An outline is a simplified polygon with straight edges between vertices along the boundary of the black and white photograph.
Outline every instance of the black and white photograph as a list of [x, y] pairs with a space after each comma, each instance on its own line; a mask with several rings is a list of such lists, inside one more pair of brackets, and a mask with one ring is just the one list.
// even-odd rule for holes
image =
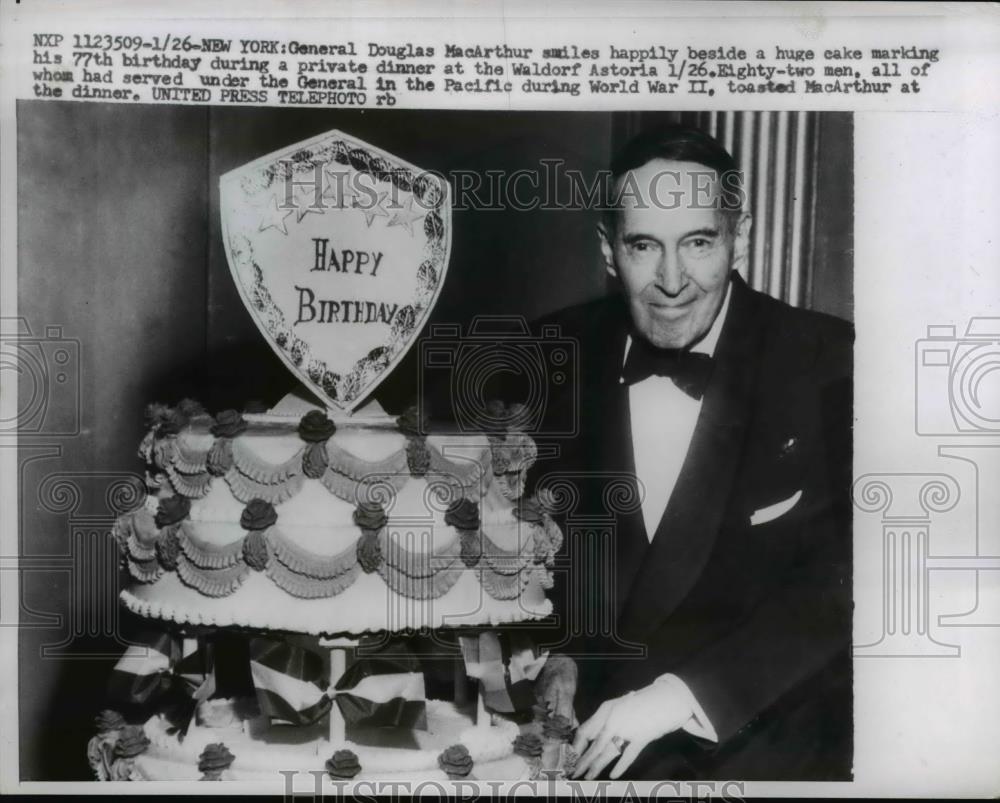
[[[198, 779], [209, 761], [254, 756], [219, 771], [275, 772], [272, 745], [289, 745], [281, 760], [306, 773], [339, 718], [341, 747], [351, 751], [350, 725], [384, 721], [399, 730], [336, 760], [378, 774], [378, 742], [412, 741], [412, 771], [432, 772], [451, 741], [464, 748], [478, 779], [523, 778], [533, 763], [577, 777], [848, 780], [851, 772], [851, 173], [850, 114], [680, 113], [290, 112], [28, 103], [19, 108], [21, 203], [38, 211], [21, 231], [20, 309], [26, 319], [62, 320], [81, 340], [76, 395], [53, 396], [47, 418], [79, 417], [80, 438], [56, 462], [38, 459], [23, 481], [40, 502], [24, 522], [36, 540], [66, 537], [55, 527], [72, 476], [76, 508], [115, 517], [110, 528], [73, 535], [89, 576], [106, 580], [76, 615], [104, 632], [81, 632], [59, 650], [127, 655], [122, 661], [25, 665], [23, 727], [38, 746], [22, 753], [33, 778], [78, 780], [130, 766], [149, 779]], [[349, 663], [355, 645], [374, 674], [404, 682], [329, 705], [330, 661]], [[156, 729], [157, 740], [124, 763], [102, 750], [112, 732]], [[24, 630], [27, 656], [51, 649], [49, 632]], [[51, 283], [36, 277], [55, 264], [74, 264], [72, 281]], [[483, 759], [460, 742], [461, 725], [476, 725]], [[221, 742], [229, 753], [200, 759], [189, 745]], [[167, 708], [179, 691], [191, 695], [181, 725]], [[50, 592], [46, 580], [24, 583], [25, 602]], [[52, 764], [44, 744], [76, 737]], [[39, 203], [56, 182], [64, 187], [58, 206]], [[433, 678], [421, 679], [420, 651], [429, 652]], [[70, 208], [73, 226], [51, 236]]]
[[[830, 796], [941, 791], [950, 771], [967, 773], [954, 789], [984, 795], [999, 768], [972, 748], [989, 735], [1000, 606], [992, 478], [997, 478], [996, 270], [979, 264], [994, 251], [990, 110], [997, 92], [936, 114], [906, 95], [946, 95], [932, 77], [956, 60], [910, 3], [890, 47], [885, 24], [855, 17], [838, 20], [782, 18], [799, 40], [757, 29], [743, 41], [678, 7], [694, 39], [671, 38], [666, 16], [640, 31], [627, 17], [598, 32], [581, 11], [561, 36], [558, 16], [491, 39], [488, 12], [468, 18], [466, 34], [430, 34], [435, 19], [394, 15], [277, 18], [270, 32], [249, 16], [228, 33], [220, 17], [174, 25], [157, 13], [123, 22], [72, 17], [49, 29], [20, 17], [17, 99], [4, 89], [3, 371], [4, 547], [4, 648], [13, 669], [5, 704], [4, 789], [123, 794], [141, 784], [193, 793], [468, 795], [667, 795], [743, 799], [770, 791]], [[746, 6], [780, 18], [780, 3]]]

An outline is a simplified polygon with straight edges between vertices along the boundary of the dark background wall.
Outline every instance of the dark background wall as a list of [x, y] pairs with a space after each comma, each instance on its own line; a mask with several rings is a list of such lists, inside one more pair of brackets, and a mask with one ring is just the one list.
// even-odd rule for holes
[[[232, 283], [219, 235], [218, 176], [276, 149], [337, 127], [428, 170], [512, 171], [556, 157], [587, 174], [606, 166], [615, 143], [616, 115], [601, 113], [393, 112], [173, 107], [20, 102], [18, 114], [18, 188], [19, 308], [24, 333], [16, 348], [43, 366], [42, 373], [21, 372], [18, 405], [33, 416], [19, 444], [21, 541], [20, 750], [22, 780], [89, 779], [84, 750], [114, 660], [124, 647], [117, 634], [123, 622], [116, 605], [119, 580], [107, 532], [117, 512], [134, 505], [143, 408], [149, 401], [196, 397], [214, 410], [255, 399], [273, 403], [295, 384], [257, 332]], [[474, 314], [522, 315], [529, 319], [607, 291], [595, 233], [596, 213], [566, 210], [529, 212], [462, 210], [454, 212], [451, 266], [432, 320], [467, 324]], [[820, 156], [811, 306], [851, 318], [852, 162], [850, 115], [816, 115]], [[416, 370], [412, 351], [385, 385], [387, 407], [410, 394]], [[54, 361], [61, 342], [73, 358], [65, 365]]]

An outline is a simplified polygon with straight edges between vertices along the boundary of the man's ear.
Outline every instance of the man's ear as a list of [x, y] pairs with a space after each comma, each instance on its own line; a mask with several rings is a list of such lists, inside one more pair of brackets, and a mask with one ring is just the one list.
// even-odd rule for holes
[[744, 210], [740, 215], [735, 227], [732, 264], [732, 268], [747, 276], [749, 253], [750, 233], [752, 224], [752, 215]]
[[597, 227], [600, 240], [602, 254], [604, 258], [606, 271], [613, 277], [617, 278], [618, 276], [614, 261], [613, 249], [610, 240], [609, 233], [604, 222], [598, 222]]

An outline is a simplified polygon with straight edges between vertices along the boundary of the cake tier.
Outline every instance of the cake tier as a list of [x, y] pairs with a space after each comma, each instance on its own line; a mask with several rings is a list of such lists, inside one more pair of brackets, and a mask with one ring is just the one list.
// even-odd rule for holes
[[122, 595], [125, 605], [140, 615], [194, 625], [237, 626], [328, 635], [506, 623], [547, 616], [552, 608], [543, 591], [551, 585], [551, 564], [562, 539], [557, 527], [538, 503], [520, 498], [525, 473], [535, 459], [535, 446], [528, 436], [510, 431], [491, 435], [425, 435], [385, 417], [332, 422], [316, 409], [304, 416], [242, 415], [229, 411], [216, 417], [167, 411], [141, 444], [151, 490], [143, 505], [118, 519], [114, 530], [133, 579]]
[[490, 726], [475, 726], [473, 712], [449, 702], [431, 700], [427, 702], [427, 730], [373, 729], [357, 733], [358, 740], [333, 745], [327, 740], [320, 725], [311, 728], [275, 725], [256, 736], [238, 720], [228, 727], [192, 726], [181, 742], [162, 716], [152, 717], [142, 728], [150, 742], [142, 753], [129, 759], [131, 765], [101, 767], [98, 747], [102, 739], [115, 739], [114, 734], [96, 737], [91, 746], [92, 760], [99, 779], [103, 772], [121, 779], [127, 769], [129, 779], [186, 781], [202, 779], [199, 761], [208, 746], [222, 744], [234, 759], [221, 774], [221, 780], [283, 781], [291, 771], [299, 785], [314, 783], [312, 773], [326, 771], [326, 762], [338, 750], [351, 750], [361, 769], [350, 781], [449, 781], [449, 777], [438, 762], [444, 750], [460, 744], [472, 760], [471, 776], [478, 780], [512, 780], [538, 778], [543, 765], [550, 770], [562, 769], [566, 748], [561, 743], [548, 744], [543, 756], [527, 758], [514, 752], [514, 741], [521, 733], [535, 733], [543, 743], [540, 723], [518, 724], [499, 718]]

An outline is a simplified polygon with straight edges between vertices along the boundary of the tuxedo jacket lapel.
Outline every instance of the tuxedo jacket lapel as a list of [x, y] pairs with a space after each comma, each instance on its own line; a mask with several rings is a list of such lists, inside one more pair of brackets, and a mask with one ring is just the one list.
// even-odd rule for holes
[[[715, 351], [715, 366], [703, 399], [702, 407], [681, 472], [653, 540], [628, 588], [619, 623], [619, 634], [627, 640], [640, 640], [676, 608], [697, 581], [710, 555], [722, 524], [744, 444], [762, 330], [758, 306], [750, 291], [738, 276], [733, 276], [729, 311]], [[643, 532], [640, 514], [639, 533]]]
[[584, 492], [595, 519], [610, 518], [615, 524], [612, 551], [614, 566], [604, 577], [613, 579], [613, 586], [593, 589], [603, 596], [600, 608], [610, 612], [615, 620], [619, 618], [633, 580], [645, 556], [649, 543], [645, 531], [640, 504], [630, 502], [639, 499], [631, 433], [628, 387], [619, 382], [629, 327], [628, 311], [620, 299], [611, 298], [604, 320], [594, 322], [600, 345], [599, 357], [583, 386], [584, 432], [592, 445], [592, 452], [584, 457], [583, 465], [593, 481], [586, 483]]

